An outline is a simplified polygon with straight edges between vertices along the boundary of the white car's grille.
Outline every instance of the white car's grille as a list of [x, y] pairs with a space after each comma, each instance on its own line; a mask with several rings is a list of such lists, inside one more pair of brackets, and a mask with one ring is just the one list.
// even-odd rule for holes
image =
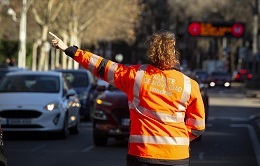
[[36, 118], [40, 116], [41, 116], [42, 113], [37, 111], [31, 110], [5, 110], [0, 112], [0, 117], [3, 118]]

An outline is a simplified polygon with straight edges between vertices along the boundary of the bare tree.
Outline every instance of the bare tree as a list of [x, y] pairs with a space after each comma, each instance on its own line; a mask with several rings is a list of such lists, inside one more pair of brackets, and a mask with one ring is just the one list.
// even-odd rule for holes
[[[81, 43], [88, 44], [92, 44], [98, 41], [104, 41], [123, 40], [131, 44], [135, 39], [135, 30], [139, 25], [141, 10], [140, 5], [138, 0], [116, 0], [76, 0], [76, 3], [68, 0], [66, 4], [62, 10], [62, 13], [56, 21], [56, 25], [52, 27], [55, 31], [59, 33], [65, 41], [70, 45], [79, 45], [80, 47]], [[68, 59], [68, 65], [66, 66], [67, 60], [63, 54], [62, 66], [65, 67], [72, 68], [72, 61]], [[77, 68], [76, 64], [74, 64], [74, 68]], [[78, 6], [82, 6], [79, 10]]]
[[[52, 25], [59, 13], [63, 6], [64, 2], [62, 2], [58, 0], [43, 0], [35, 2], [32, 5], [31, 10], [33, 14], [33, 17], [38, 25], [40, 26], [41, 32], [41, 48], [39, 62], [38, 66], [38, 70], [46, 70], [48, 69], [48, 60], [49, 62], [48, 55], [48, 51], [50, 50], [46, 50], [46, 47], [48, 47], [47, 36], [48, 36], [49, 26]], [[44, 64], [47, 64], [46, 66], [44, 69]]]

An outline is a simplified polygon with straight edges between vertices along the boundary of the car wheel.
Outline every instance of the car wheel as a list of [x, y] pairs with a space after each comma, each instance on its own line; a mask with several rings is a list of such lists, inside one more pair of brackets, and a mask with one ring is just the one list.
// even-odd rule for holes
[[94, 106], [93, 102], [89, 102], [88, 112], [85, 116], [84, 119], [87, 121], [92, 121], [92, 114], [94, 107]]
[[69, 135], [68, 120], [68, 116], [66, 113], [64, 120], [63, 128], [60, 134], [60, 136], [62, 139], [66, 139]]
[[108, 141], [108, 138], [103, 136], [95, 135], [94, 133], [94, 144], [97, 146], [106, 146]]
[[73, 134], [78, 134], [79, 132], [79, 123], [77, 121], [76, 125], [70, 128], [70, 133]]
[[89, 120], [92, 121], [93, 121], [93, 117], [94, 107], [94, 103], [91, 103], [89, 110]]

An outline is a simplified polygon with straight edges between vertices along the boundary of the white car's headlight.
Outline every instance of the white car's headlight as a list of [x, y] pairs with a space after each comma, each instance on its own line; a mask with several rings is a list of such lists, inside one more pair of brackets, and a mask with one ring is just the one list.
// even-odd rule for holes
[[57, 102], [53, 102], [48, 104], [43, 108], [48, 111], [54, 111], [52, 110], [56, 109], [60, 107], [60, 104]]

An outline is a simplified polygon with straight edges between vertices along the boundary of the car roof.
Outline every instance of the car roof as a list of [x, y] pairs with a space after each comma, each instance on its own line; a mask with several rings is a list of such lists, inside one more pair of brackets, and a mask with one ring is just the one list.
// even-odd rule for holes
[[83, 72], [87, 73], [91, 72], [86, 69], [56, 69], [52, 71], [65, 72]]
[[228, 72], [226, 71], [214, 71], [211, 73], [223, 73], [228, 74]]
[[7, 73], [7, 75], [42, 75], [57, 76], [61, 76], [62, 74], [58, 72], [50, 71], [36, 71], [26, 70], [24, 71], [20, 71]]
[[0, 66], [0, 71], [17, 71], [22, 70], [20, 71], [25, 70], [27, 70], [25, 68], [15, 67], [7, 67], [1, 68]]
[[202, 69], [195, 69], [192, 71], [196, 71], [207, 72], [206, 70]]

